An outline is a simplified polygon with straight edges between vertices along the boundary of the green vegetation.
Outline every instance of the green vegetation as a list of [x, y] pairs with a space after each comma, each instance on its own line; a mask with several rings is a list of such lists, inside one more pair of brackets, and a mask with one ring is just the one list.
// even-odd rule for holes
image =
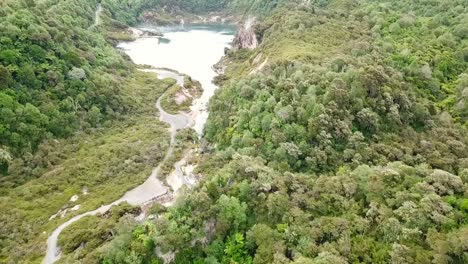
[[[409, 81], [410, 77], [393, 68], [392, 56], [374, 44], [393, 35], [371, 37], [366, 21], [337, 19], [335, 13], [344, 9], [327, 9], [320, 11], [310, 8], [300, 8], [288, 11], [282, 9], [258, 27], [264, 40], [259, 48], [250, 52], [241, 51], [242, 56], [233, 55], [235, 63], [227, 71], [227, 76], [235, 81], [227, 81], [211, 103], [212, 114], [205, 131], [207, 139], [217, 144], [220, 149], [226, 150], [231, 149], [244, 154], [261, 157], [268, 161], [270, 166], [276, 169], [303, 172], [313, 171], [317, 173], [335, 171], [344, 165], [354, 168], [360, 164], [383, 165], [391, 161], [403, 161], [410, 166], [426, 162], [435, 168], [456, 172], [463, 170], [466, 156], [464, 133], [448, 114], [438, 109], [439, 100], [431, 100], [431, 94], [422, 97], [420, 88]], [[270, 69], [263, 74], [239, 80], [235, 76], [248, 74], [252, 68], [251, 61], [260, 54], [270, 62]], [[463, 57], [454, 57], [461, 66], [467, 64]], [[425, 141], [430, 143], [431, 151], [422, 146]], [[353, 11], [359, 14], [362, 10], [365, 6]], [[463, 45], [458, 45], [458, 49], [463, 50]], [[242, 57], [253, 58], [242, 61]], [[349, 16], [357, 16], [350, 12]], [[464, 75], [460, 75], [460, 83]]]
[[203, 88], [200, 82], [196, 80], [194, 80], [189, 76], [185, 75], [187, 76], [184, 76], [184, 86], [187, 90], [193, 97], [198, 98], [202, 95], [203, 92]]
[[[157, 120], [154, 105], [155, 101], [169, 85], [160, 81], [152, 74], [136, 72], [123, 86], [125, 90], [125, 104], [134, 106], [136, 110], [129, 116], [122, 116], [122, 120], [111, 123], [107, 126], [87, 134], [79, 134], [66, 140], [53, 141], [42, 144], [37, 152], [22, 159], [15, 159], [10, 167], [10, 174], [2, 179], [1, 184], [0, 210], [3, 212], [0, 217], [2, 251], [0, 256], [6, 261], [16, 262], [26, 259], [39, 261], [43, 254], [47, 233], [69, 218], [74, 215], [91, 210], [120, 198], [126, 191], [142, 183], [156, 166], [162, 161], [169, 146], [169, 133], [166, 126]], [[63, 219], [59, 216], [52, 220], [48, 218], [67, 207], [68, 211]], [[75, 194], [80, 198], [75, 202], [69, 200]], [[79, 204], [80, 208], [76, 212], [69, 209]], [[88, 189], [88, 194], [82, 194], [82, 188]]]
[[[467, 263], [468, 212], [466, 208], [468, 193], [468, 162], [466, 122], [467, 48], [466, 23], [468, 8], [466, 1], [337, 1], [310, 1], [309, 5], [292, 3], [283, 8], [281, 2], [255, 29], [262, 44], [255, 50], [230, 51], [226, 60], [229, 64], [225, 75], [217, 79], [222, 86], [210, 103], [210, 116], [203, 138], [210, 143], [196, 171], [204, 176], [196, 189], [187, 193], [159, 219], [147, 221], [143, 226], [150, 226], [153, 241], [162, 253], [174, 252], [174, 263]], [[255, 75], [249, 74], [265, 61], [267, 66]], [[132, 242], [118, 245], [130, 253]], [[109, 252], [115, 252], [117, 246], [109, 244]]]
[[[74, 215], [87, 211], [116, 200], [128, 190], [140, 184], [162, 160], [169, 146], [169, 135], [166, 125], [157, 121], [154, 103], [169, 86], [168, 82], [158, 80], [153, 74], [141, 73], [116, 50], [104, 36], [116, 34], [110, 30], [122, 30], [122, 25], [111, 18], [106, 9], [101, 16], [102, 24], [94, 26], [98, 0], [46, 1], [3, 1], [0, 5], [0, 96], [0, 201], [0, 263], [37, 263], [42, 260], [48, 233]], [[77, 194], [79, 200], [70, 199]]]
[[117, 0], [102, 0], [103, 7], [111, 13], [112, 17], [121, 22], [126, 24], [133, 25], [137, 23], [137, 20], [140, 14], [145, 10], [154, 8], [159, 7], [160, 1], [152, 0], [123, 1]]
[[[85, 217], [65, 230], [59, 237], [59, 244], [62, 250], [63, 256], [58, 263], [75, 263], [79, 261], [82, 263], [98, 263], [101, 253], [106, 251], [105, 247], [100, 248], [106, 241], [110, 241], [117, 234], [122, 240], [124, 236], [127, 240], [135, 239], [141, 242], [135, 241], [134, 245], [135, 249], [141, 249], [137, 252], [142, 256], [144, 250], [152, 248], [154, 249], [154, 245], [149, 236], [144, 236], [145, 230], [143, 227], [139, 227], [134, 230], [136, 223], [134, 219], [140, 212], [140, 208], [131, 206], [127, 204], [120, 204], [120, 205], [112, 207], [110, 211], [104, 215], [96, 216], [89, 216]], [[124, 261], [134, 258], [136, 256], [125, 255], [120, 253], [114, 257]], [[75, 254], [67, 255], [72, 252]], [[116, 243], [116, 240], [111, 243]]]
[[136, 0], [132, 1], [110, 0], [102, 0], [103, 6], [108, 10], [116, 20], [126, 24], [133, 25], [145, 20], [145, 12], [150, 12], [151, 21], [160, 25], [175, 24], [181, 20], [174, 17], [179, 16], [184, 16], [191, 17], [194, 15], [203, 15], [212, 12], [220, 12], [239, 15], [250, 14], [261, 16], [266, 16], [274, 9], [289, 3], [295, 3], [296, 5], [303, 0], [285, 1], [287, 0], [195, 0]]
[[[58, 263], [80, 262], [85, 263], [124, 263], [130, 259], [146, 260], [152, 263], [151, 261], [159, 261], [157, 256], [153, 254], [155, 248], [154, 235], [154, 225], [150, 223], [142, 225], [137, 223], [135, 219], [141, 212], [140, 208], [123, 203], [117, 206], [112, 207], [110, 211], [104, 215], [98, 216], [88, 216], [83, 218], [64, 230], [59, 237], [59, 245], [62, 250], [62, 257]], [[198, 139], [196, 132], [190, 129], [185, 129], [178, 132], [172, 155], [167, 158], [161, 168], [160, 177], [165, 177], [173, 170], [174, 163], [181, 159], [184, 152], [188, 149], [193, 149]], [[147, 213], [155, 215], [165, 212], [166, 208], [158, 203], [149, 208]]]
[[226, 7], [229, 1], [230, 0], [162, 0], [161, 2], [166, 5], [172, 5], [192, 13], [203, 13], [213, 11], [217, 11], [221, 10]]
[[[189, 112], [193, 99], [184, 95], [184, 94], [182, 90], [183, 88], [178, 85], [174, 83], [175, 84], [171, 86], [161, 99], [161, 107], [167, 112], [171, 114], [177, 114], [181, 112]], [[184, 98], [177, 102], [177, 97], [181, 97]]]
[[[103, 0], [102, 2], [104, 7], [112, 13], [112, 17], [121, 22], [132, 25], [136, 24], [139, 20], [143, 12], [151, 10], [157, 14], [155, 21], [161, 24], [171, 24], [179, 20], [174, 20], [173, 15], [180, 14], [206, 13], [212, 11], [218, 11], [226, 7], [228, 0], [147, 0], [125, 1], [117, 0]], [[161, 12], [161, 8], [165, 10], [165, 12]]]
[[174, 145], [174, 149], [172, 153], [166, 160], [161, 168], [161, 172], [159, 176], [161, 179], [165, 179], [174, 169], [174, 164], [183, 158], [185, 152], [190, 149], [194, 149], [198, 146], [199, 142], [198, 135], [195, 130], [189, 128], [181, 130], [177, 133]]
[[139, 225], [134, 229], [128, 228], [128, 222], [122, 222], [117, 230], [118, 237], [110, 242], [108, 246], [103, 246], [102, 251], [107, 253], [104, 259], [99, 262], [108, 264], [115, 263], [143, 263], [160, 264], [164, 263], [154, 253], [155, 249], [155, 245], [152, 231], [154, 227], [150, 222], [143, 225]]
[[[230, 51], [225, 59], [228, 64], [225, 74], [217, 79], [221, 87], [210, 102], [210, 115], [202, 141], [196, 172], [202, 176], [198, 187], [185, 192], [171, 208], [154, 207], [149, 211], [159, 216], [137, 224], [132, 215], [139, 211], [127, 205], [116, 206], [107, 215], [84, 218], [65, 230], [59, 239], [64, 251], [63, 263], [161, 263], [162, 254], [174, 255], [173, 263], [334, 263], [468, 263], [468, 233], [468, 66], [468, 3], [463, 0], [399, 1], [395, 0], [229, 1], [125, 1], [103, 0], [105, 26], [90, 30], [97, 1], [40, 1], [25, 1], [3, 4], [0, 9], [2, 34], [0, 38], [0, 172], [5, 175], [0, 180], [0, 263], [40, 262], [48, 232], [73, 215], [116, 199], [127, 190], [141, 182], [162, 159], [169, 145], [167, 128], [154, 119], [154, 100], [170, 87], [162, 106], [176, 112], [184, 108], [173, 108], [175, 95], [180, 89], [171, 81], [159, 81], [153, 76], [135, 71], [108, 43], [104, 36], [126, 37], [108, 30], [135, 23], [143, 12], [166, 5], [171, 16], [173, 11], [196, 12], [220, 10], [256, 14], [261, 20], [254, 30], [262, 44], [254, 50]], [[187, 148], [199, 144], [192, 129], [179, 132], [174, 152], [162, 167], [164, 174], [168, 174]], [[63, 208], [71, 209], [78, 204], [82, 206], [64, 217], [48, 218]], [[74, 194], [80, 195], [77, 201], [69, 201]], [[80, 194], [85, 186], [90, 193]]]
[[0, 37], [0, 104], [2, 113], [0, 117], [0, 148], [16, 156], [34, 152], [42, 141], [46, 139], [68, 137], [76, 131], [98, 126], [105, 121], [127, 112], [126, 106], [122, 104], [119, 84], [114, 81], [115, 77], [128, 72], [128, 64], [106, 41], [98, 31], [88, 29], [94, 22], [94, 12], [98, 3], [94, 0], [79, 1], [70, 0], [66, 1], [42, 1], [37, 3], [33, 1], [6, 1], [0, 7], [1, 20], [0, 27], [2, 33]]
[[194, 98], [200, 97], [203, 91], [201, 85], [198, 81], [193, 80], [188, 76], [184, 76], [184, 88], [181, 87], [172, 80], [175, 84], [170, 88], [168, 89], [161, 99], [161, 105], [164, 110], [169, 113], [173, 114], [177, 114], [181, 112], [190, 112], [190, 107], [192, 104]]
[[234, 0], [229, 2], [228, 8], [233, 12], [243, 12], [246, 14], [251, 14], [265, 16], [269, 15], [273, 10], [282, 6], [288, 3], [296, 5], [302, 2], [302, 0]]

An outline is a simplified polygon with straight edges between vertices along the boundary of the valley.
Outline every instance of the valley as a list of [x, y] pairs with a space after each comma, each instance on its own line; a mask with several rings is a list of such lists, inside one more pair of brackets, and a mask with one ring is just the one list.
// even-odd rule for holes
[[0, 263], [135, 263], [280, 264], [325, 263], [467, 263], [468, 243], [468, 95], [468, 6], [466, 1], [326, 0], [222, 0], [101, 0], [5, 0], [0, 8]]

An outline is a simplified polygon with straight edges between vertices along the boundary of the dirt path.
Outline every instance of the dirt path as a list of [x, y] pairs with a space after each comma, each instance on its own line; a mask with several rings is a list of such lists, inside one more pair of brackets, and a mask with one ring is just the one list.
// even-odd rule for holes
[[101, 3], [99, 3], [97, 8], [95, 12], [94, 24], [91, 26], [89, 27], [92, 28], [93, 28], [97, 26], [101, 23], [101, 14], [103, 10]]
[[[191, 127], [192, 121], [188, 115], [181, 114], [173, 115], [166, 112], [162, 108], [160, 102], [163, 95], [156, 101], [156, 107], [159, 112], [159, 120], [170, 125], [171, 138], [170, 141], [170, 146], [166, 154], [164, 159], [157, 168], [155, 168], [147, 180], [142, 184], [126, 193], [122, 198], [107, 205], [104, 205], [94, 211], [90, 211], [76, 216], [61, 225], [51, 233], [47, 241], [47, 248], [46, 255], [42, 263], [45, 264], [52, 264], [60, 258], [60, 250], [58, 246], [58, 237], [64, 229], [86, 216], [93, 215], [102, 214], [106, 212], [114, 205], [116, 205], [122, 202], [127, 202], [132, 205], [137, 206], [141, 206], [150, 201], [163, 196], [171, 192], [170, 188], [166, 186], [163, 182], [158, 179], [159, 174], [161, 169], [161, 165], [165, 163], [171, 156], [173, 152], [177, 131], [181, 129]], [[183, 79], [183, 76], [173, 76], [177, 80]], [[175, 165], [177, 171], [180, 166], [177, 162]], [[158, 78], [164, 78], [164, 74], [160, 74]], [[173, 201], [169, 201], [168, 204], [172, 204]], [[158, 69], [153, 71], [158, 73]]]

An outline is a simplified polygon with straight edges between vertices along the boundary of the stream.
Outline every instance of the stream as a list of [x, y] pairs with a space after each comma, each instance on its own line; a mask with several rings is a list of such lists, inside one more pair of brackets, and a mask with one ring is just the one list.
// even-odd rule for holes
[[[58, 246], [58, 237], [64, 229], [86, 216], [106, 213], [114, 205], [125, 202], [135, 206], [141, 206], [160, 197], [167, 195], [172, 195], [170, 201], [164, 204], [171, 205], [177, 195], [178, 190], [185, 185], [190, 187], [197, 182], [185, 175], [183, 168], [186, 162], [187, 156], [174, 164], [174, 172], [167, 177], [168, 186], [158, 179], [160, 167], [173, 153], [175, 140], [178, 130], [191, 127], [201, 136], [208, 116], [208, 102], [218, 87], [212, 82], [216, 74], [212, 66], [218, 62], [224, 54], [224, 49], [229, 46], [233, 39], [234, 28], [223, 25], [194, 25], [160, 28], [144, 25], [141, 29], [157, 30], [164, 33], [164, 38], [149, 37], [137, 39], [136, 41], [119, 43], [118, 47], [124, 50], [136, 64], [146, 64], [158, 69], [144, 71], [157, 73], [159, 79], [170, 78], [175, 79], [179, 85], [183, 86], [184, 78], [183, 74], [187, 74], [202, 84], [203, 90], [201, 97], [194, 100], [189, 113], [169, 114], [162, 108], [159, 97], [155, 105], [158, 110], [160, 121], [170, 124], [170, 146], [163, 161], [154, 169], [152, 173], [144, 183], [126, 193], [118, 200], [94, 210], [75, 216], [55, 229], [48, 238], [46, 255], [42, 263], [47, 264], [55, 263], [60, 257], [60, 250]], [[175, 70], [181, 74], [165, 69]]]

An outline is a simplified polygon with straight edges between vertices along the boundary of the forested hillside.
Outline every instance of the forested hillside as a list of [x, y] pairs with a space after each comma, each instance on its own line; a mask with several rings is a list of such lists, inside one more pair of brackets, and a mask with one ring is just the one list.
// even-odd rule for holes
[[39, 144], [46, 139], [70, 137], [75, 131], [98, 126], [108, 119], [112, 119], [128, 110], [122, 102], [119, 84], [113, 80], [129, 70], [127, 64], [96, 30], [91, 28], [94, 22], [94, 14], [99, 1], [88, 0], [86, 1], [10, 1], [2, 2], [0, 9], [1, 18], [0, 23], [1, 34], [0, 39], [0, 101], [1, 108], [0, 123], [0, 144], [2, 164], [1, 173], [7, 173], [9, 158], [35, 152]]
[[161, 217], [142, 224], [133, 223], [126, 218], [121, 220], [125, 227], [118, 225], [112, 228], [118, 235], [94, 256], [106, 263], [124, 263], [124, 255], [130, 255], [139, 263], [159, 262], [162, 255], [153, 251], [176, 254], [173, 263], [468, 263], [468, 186], [467, 115], [468, 7], [466, 1], [337, 1], [305, 1], [276, 6], [255, 28], [262, 45], [253, 50], [230, 51], [225, 61], [230, 62], [224, 76], [218, 78], [222, 87], [211, 101], [209, 122], [205, 131], [205, 137], [213, 148], [199, 164], [198, 173], [203, 176], [201, 184], [193, 191], [188, 191], [175, 206], [166, 210], [154, 209]]
[[137, 0], [131, 1], [109, 0], [103, 0], [102, 3], [112, 14], [117, 20], [127, 24], [133, 25], [141, 21], [145, 11], [153, 11], [159, 14], [161, 20], [157, 22], [173, 23], [173, 15], [205, 15], [211, 12], [216, 12], [225, 14], [248, 15], [253, 15], [263, 17], [269, 14], [270, 11], [287, 3], [294, 3], [298, 4], [304, 2], [301, 0], [288, 1], [282, 0], [196, 0]]
[[[113, 40], [105, 38], [117, 23], [111, 19], [106, 10], [99, 16], [101, 23], [96, 24], [97, 1], [92, 0], [40, 1], [0, 1], [0, 8], [0, 263], [39, 263], [43, 257], [48, 232], [65, 220], [80, 212], [96, 208], [105, 203], [116, 200], [129, 189], [142, 183], [162, 159], [169, 144], [169, 136], [166, 127], [155, 119], [154, 101], [174, 82], [159, 81], [153, 74], [141, 73], [112, 46]], [[79, 206], [69, 198], [78, 195]]]
[[[174, 10], [199, 15], [214, 11], [258, 18], [253, 28], [260, 45], [254, 49], [230, 49], [223, 60], [227, 69], [216, 80], [220, 87], [209, 103], [210, 114], [201, 143], [195, 173], [201, 178], [198, 186], [185, 192], [170, 209], [158, 204], [146, 209], [153, 216], [142, 221], [134, 220], [141, 210], [123, 203], [104, 215], [86, 217], [64, 230], [59, 239], [63, 252], [61, 263], [193, 263], [254, 264], [429, 263], [468, 263], [468, 2], [464, 0], [431, 0], [411, 1], [389, 0], [274, 0], [189, 0], [103, 0], [105, 25], [93, 27], [97, 0], [3, 1], [0, 7], [0, 176], [0, 259], [2, 263], [38, 263], [42, 258], [46, 233], [73, 215], [112, 201], [143, 180], [160, 161], [169, 144], [167, 132], [162, 124], [154, 120], [153, 100], [174, 84], [139, 72], [112, 47], [112, 40], [106, 39], [112, 27], [137, 24], [144, 11], [156, 10], [162, 14]], [[90, 195], [84, 197], [78, 212], [71, 212], [63, 219], [48, 219], [51, 215], [74, 205], [68, 197], [82, 191], [83, 186], [89, 187]]]

